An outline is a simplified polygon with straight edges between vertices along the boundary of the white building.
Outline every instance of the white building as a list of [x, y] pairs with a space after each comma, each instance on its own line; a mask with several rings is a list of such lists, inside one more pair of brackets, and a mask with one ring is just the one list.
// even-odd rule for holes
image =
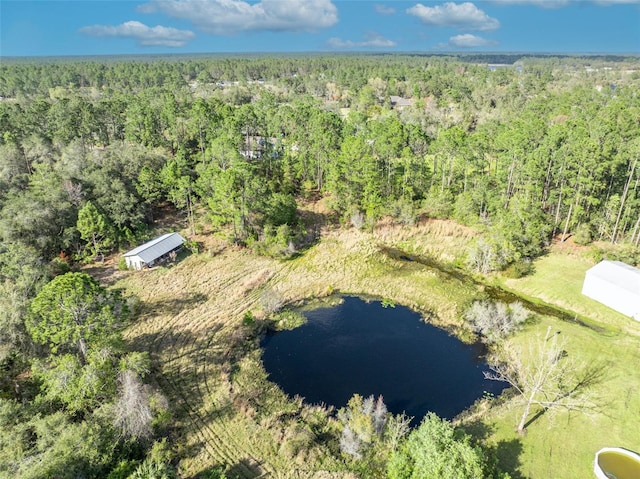
[[185, 240], [177, 233], [167, 233], [148, 242], [124, 254], [124, 256], [128, 268], [139, 270], [146, 266], [150, 267], [163, 260], [169, 257], [170, 253], [177, 251], [181, 249]]
[[403, 108], [412, 106], [414, 104], [414, 100], [405, 98], [398, 96], [392, 95], [389, 97], [392, 108], [401, 109]]
[[631, 266], [618, 261], [603, 260], [586, 272], [582, 293], [587, 296], [625, 315], [640, 321], [640, 269]]

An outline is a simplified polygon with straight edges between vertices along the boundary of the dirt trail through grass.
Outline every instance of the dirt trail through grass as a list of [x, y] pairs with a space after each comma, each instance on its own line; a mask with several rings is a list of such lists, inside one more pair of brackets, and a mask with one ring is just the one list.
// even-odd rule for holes
[[277, 267], [277, 264], [249, 255], [235, 252], [209, 260], [194, 256], [170, 269], [155, 269], [130, 276], [120, 284], [140, 297], [142, 304], [141, 315], [127, 334], [137, 348], [150, 351], [155, 369], [154, 376], [164, 391], [169, 395], [185, 436], [186, 454], [194, 456], [195, 464], [231, 464], [239, 477], [251, 478], [262, 472], [274, 472], [258, 458], [253, 457], [249, 444], [239, 444], [236, 439], [237, 435], [226, 418], [225, 405], [216, 403], [216, 390], [221, 374], [221, 368], [230, 353], [228, 344], [244, 313], [255, 305], [258, 299], [257, 291], [249, 288], [247, 283], [268, 265]]

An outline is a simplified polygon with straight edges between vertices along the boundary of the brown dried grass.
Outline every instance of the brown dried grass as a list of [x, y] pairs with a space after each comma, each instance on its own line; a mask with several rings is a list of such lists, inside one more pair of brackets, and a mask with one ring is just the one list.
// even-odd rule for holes
[[[169, 397], [176, 420], [176, 443], [180, 444], [181, 468], [185, 476], [194, 475], [216, 464], [228, 464], [237, 477], [310, 477], [326, 468], [341, 469], [326, 453], [323, 445], [315, 444], [303, 454], [292, 445], [297, 461], [282, 455], [275, 430], [295, 431], [291, 423], [313, 415], [300, 401], [288, 400], [273, 384], [268, 383], [260, 362], [256, 341], [241, 321], [246, 312], [262, 317], [261, 294], [267, 287], [279, 295], [287, 305], [336, 292], [384, 297], [418, 310], [443, 325], [455, 328], [461, 321], [461, 305], [472, 297], [476, 290], [459, 282], [441, 278], [418, 264], [392, 259], [381, 252], [380, 245], [402, 241], [409, 245], [422, 241], [432, 247], [449, 242], [455, 244], [468, 238], [470, 231], [445, 222], [430, 222], [417, 226], [413, 232], [390, 225], [367, 234], [354, 230], [329, 230], [321, 241], [298, 258], [284, 262], [257, 256], [249, 251], [229, 247], [213, 257], [205, 253], [188, 257], [177, 265], [128, 274], [115, 285], [140, 298], [142, 307], [138, 316], [126, 332], [126, 337], [136, 349], [150, 351], [154, 366], [153, 377]], [[260, 409], [265, 409], [280, 419], [270, 426], [262, 424]], [[434, 237], [441, 234], [449, 235], [444, 239]]]

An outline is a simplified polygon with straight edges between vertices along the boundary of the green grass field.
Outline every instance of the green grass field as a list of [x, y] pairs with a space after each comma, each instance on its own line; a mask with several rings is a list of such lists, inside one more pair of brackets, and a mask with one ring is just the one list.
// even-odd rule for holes
[[504, 285], [510, 289], [574, 312], [603, 324], [610, 325], [616, 328], [630, 328], [630, 332], [634, 332], [634, 323], [629, 321], [627, 317], [581, 294], [582, 286], [586, 271], [595, 264], [591, 261], [580, 256], [558, 253], [551, 253], [535, 261], [535, 274], [518, 279], [509, 279], [503, 280]]
[[503, 465], [509, 465], [515, 477], [537, 478], [550, 477], [571, 479], [592, 477], [592, 463], [595, 452], [604, 446], [618, 446], [636, 450], [640, 449], [640, 371], [637, 366], [640, 362], [640, 341], [638, 337], [622, 333], [614, 337], [603, 336], [594, 331], [578, 325], [545, 318], [535, 325], [529, 327], [514, 339], [518, 342], [525, 342], [536, 334], [543, 334], [548, 325], [560, 333], [566, 341], [567, 354], [585, 363], [603, 365], [605, 374], [592, 390], [602, 410], [598, 413], [587, 415], [577, 412], [560, 411], [546, 414], [529, 425], [526, 435], [518, 436], [514, 430], [523, 408], [515, 404], [507, 404], [491, 411], [485, 423], [491, 431], [488, 442], [495, 445], [508, 441], [519, 441], [519, 450], [517, 456], [502, 456]]
[[[600, 324], [609, 326], [605, 335], [579, 325], [546, 318], [518, 335], [515, 341], [524, 342], [534, 335], [542, 333], [548, 325], [560, 332], [567, 342], [567, 353], [589, 364], [603, 364], [606, 374], [593, 390], [603, 409], [600, 413], [588, 416], [577, 413], [560, 412], [554, 415], [545, 415], [530, 426], [525, 436], [519, 438], [521, 451], [516, 462], [513, 458], [504, 458], [506, 464], [517, 465], [516, 472], [526, 478], [550, 477], [571, 479], [593, 477], [592, 466], [595, 451], [606, 446], [619, 446], [638, 451], [640, 447], [640, 340], [640, 324], [582, 295], [581, 290], [585, 272], [594, 263], [578, 256], [559, 253], [551, 253], [535, 262], [535, 274], [521, 279], [508, 279], [503, 282], [510, 289], [578, 313]], [[495, 444], [516, 437], [513, 431], [519, 409], [504, 407], [492, 413], [489, 422], [493, 431], [490, 438]]]

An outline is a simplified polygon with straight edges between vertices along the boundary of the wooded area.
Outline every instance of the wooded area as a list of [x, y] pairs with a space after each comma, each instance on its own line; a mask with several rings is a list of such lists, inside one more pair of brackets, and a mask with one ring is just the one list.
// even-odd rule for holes
[[[640, 70], [636, 57], [514, 57], [387, 55], [307, 56], [303, 57], [143, 57], [100, 59], [7, 60], [0, 67], [0, 425], [0, 475], [22, 477], [172, 477], [176, 460], [165, 440], [172, 425], [167, 400], [160, 390], [143, 382], [150, 371], [149, 358], [123, 342], [122, 331], [137, 304], [103, 287], [87, 274], [68, 271], [74, 264], [102, 260], [154, 236], [159, 214], [177, 214], [190, 234], [213, 230], [261, 255], [284, 259], [309, 246], [317, 237], [314, 222], [301, 217], [299, 205], [322, 201], [335, 223], [370, 230], [384, 217], [411, 227], [421, 218], [451, 219], [481, 231], [459, 263], [480, 274], [508, 269], [513, 276], [528, 274], [532, 260], [544, 253], [553, 239], [587, 245], [595, 240], [618, 246], [601, 254], [640, 265]], [[367, 432], [367, 465], [345, 462], [341, 467], [354, 473], [412, 477], [406, 465], [433, 429], [454, 441], [454, 431], [432, 416], [401, 445], [408, 431], [390, 441], [364, 413]], [[460, 436], [460, 454], [472, 454], [468, 477], [503, 477], [466, 436]], [[339, 457], [340, 435], [331, 438], [334, 456]], [[391, 458], [390, 465], [379, 463], [381, 450]], [[220, 469], [210, 469], [205, 477], [223, 477]], [[402, 426], [402, 418], [391, 417], [386, 425]], [[491, 60], [506, 62], [490, 68]]]
[[[585, 243], [593, 239], [640, 245], [639, 152], [639, 100], [635, 92], [640, 74], [631, 63], [572, 59], [526, 59], [494, 70], [479, 64], [444, 58], [385, 56], [238, 59], [158, 61], [18, 63], [2, 65], [0, 87], [1, 151], [1, 234], [5, 242], [20, 241], [36, 248], [49, 259], [62, 251], [71, 256], [102, 253], [146, 235], [155, 208], [167, 200], [188, 217], [193, 230], [194, 206], [205, 207], [212, 225], [232, 225], [234, 240], [289, 243], [301, 239], [295, 223], [295, 200], [320, 195], [327, 197], [331, 208], [346, 221], [359, 214], [369, 226], [385, 214], [411, 224], [418, 215], [451, 218], [468, 225], [483, 225], [491, 232], [469, 260], [484, 273], [537, 256], [556, 233]], [[410, 99], [412, 106], [393, 107], [391, 96]]]

